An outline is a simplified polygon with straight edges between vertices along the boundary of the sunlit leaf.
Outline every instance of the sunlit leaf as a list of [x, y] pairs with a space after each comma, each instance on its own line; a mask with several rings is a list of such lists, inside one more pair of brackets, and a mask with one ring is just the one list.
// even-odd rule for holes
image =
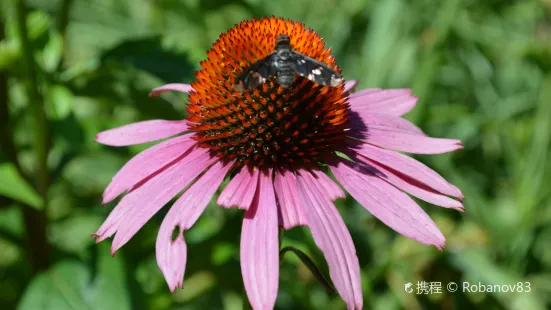
[[8, 197], [26, 204], [37, 209], [42, 209], [42, 199], [28, 183], [21, 177], [13, 164], [8, 163], [0, 164], [0, 187], [0, 195]]
[[45, 70], [50, 72], [55, 70], [59, 64], [62, 58], [63, 50], [63, 39], [60, 33], [56, 31], [52, 31], [50, 34], [49, 39], [42, 51], [42, 62]]
[[48, 88], [48, 113], [50, 118], [56, 120], [64, 119], [69, 115], [74, 99], [72, 94], [66, 87], [59, 85], [54, 85]]

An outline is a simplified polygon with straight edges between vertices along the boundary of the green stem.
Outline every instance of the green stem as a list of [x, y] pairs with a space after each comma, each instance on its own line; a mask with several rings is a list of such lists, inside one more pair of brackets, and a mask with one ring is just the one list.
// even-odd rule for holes
[[[0, 145], [1, 149], [8, 160], [13, 163], [20, 175], [25, 176], [17, 157], [17, 150], [12, 138], [12, 132], [9, 119], [8, 96], [8, 71], [0, 71]], [[4, 39], [5, 35], [3, 22], [0, 18], [0, 42]]]
[[281, 263], [286, 252], [291, 252], [295, 254], [305, 265], [314, 276], [317, 280], [326, 290], [330, 294], [337, 294], [336, 290], [332, 284], [322, 273], [310, 257], [303, 252], [298, 249], [291, 246], [289, 246], [280, 250], [280, 263]]
[[16, 0], [17, 23], [22, 50], [26, 65], [28, 83], [27, 88], [29, 103], [36, 124], [34, 142], [36, 156], [35, 183], [38, 194], [42, 197], [43, 205], [40, 212], [27, 207], [23, 207], [23, 213], [27, 234], [30, 244], [30, 255], [34, 272], [39, 271], [48, 267], [49, 263], [49, 245], [47, 241], [47, 224], [46, 213], [48, 200], [47, 195], [49, 183], [49, 175], [47, 163], [48, 151], [49, 143], [48, 126], [44, 104], [39, 89], [36, 64], [34, 58], [32, 45], [28, 37], [27, 20], [27, 8], [24, 0]]
[[[58, 30], [62, 37], [63, 47], [63, 56], [65, 53], [67, 45], [66, 41], [67, 36], [66, 35], [69, 22], [70, 9], [74, 0], [63, 0], [61, 4], [58, 16], [58, 21], [56, 25]], [[64, 59], [59, 62], [57, 70], [60, 71], [63, 65]]]
[[63, 0], [60, 7], [57, 23], [57, 28], [62, 35], [65, 35], [66, 30], [69, 23], [69, 18], [70, 8], [73, 2], [73, 0]]

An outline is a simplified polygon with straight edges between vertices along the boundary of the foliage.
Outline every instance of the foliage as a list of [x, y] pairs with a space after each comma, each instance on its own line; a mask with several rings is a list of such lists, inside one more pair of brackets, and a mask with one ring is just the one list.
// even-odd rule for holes
[[[210, 206], [193, 229], [186, 233], [189, 249], [185, 288], [171, 295], [155, 262], [154, 242], [164, 211], [154, 217], [113, 259], [106, 244], [96, 245], [90, 236], [114, 206], [113, 202], [101, 208], [101, 191], [125, 161], [147, 146], [109, 149], [93, 142], [96, 132], [139, 120], [183, 118], [187, 96], [172, 94], [149, 100], [149, 89], [168, 82], [191, 82], [200, 61], [219, 34], [244, 19], [274, 15], [299, 20], [316, 30], [330, 44], [346, 79], [359, 79], [362, 87], [412, 88], [421, 101], [407, 117], [433, 136], [461, 138], [466, 149], [447, 155], [417, 157], [460, 187], [466, 196], [464, 215], [423, 204], [447, 237], [447, 248], [442, 252], [399, 236], [350, 199], [336, 203], [355, 239], [362, 272], [366, 309], [544, 309], [551, 306], [551, 158], [551, 2], [542, 0], [505, 1], [437, 0], [304, 0], [234, 0], [230, 1], [166, 0], [27, 0], [28, 16], [18, 14], [22, 0], [10, 0], [0, 3], [0, 303], [4, 309], [241, 309], [243, 302], [238, 250], [242, 212]], [[303, 263], [293, 255], [286, 255], [282, 263], [278, 309], [344, 309], [344, 303], [318, 283]], [[404, 293], [404, 283], [421, 281], [442, 282], [501, 284], [531, 283], [531, 293], [448, 293], [421, 295]], [[306, 229], [297, 228], [285, 233], [282, 246], [294, 246], [310, 256], [326, 275], [326, 264]], [[27, 43], [22, 34], [21, 16], [26, 23]], [[47, 118], [47, 123], [40, 123], [41, 114]]]

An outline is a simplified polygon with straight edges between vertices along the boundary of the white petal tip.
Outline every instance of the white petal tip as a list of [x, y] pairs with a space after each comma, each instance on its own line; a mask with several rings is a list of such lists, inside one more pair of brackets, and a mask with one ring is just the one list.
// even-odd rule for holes
[[120, 236], [117, 234], [114, 239], [111, 248], [111, 256], [114, 256], [116, 253], [124, 244], [117, 240], [117, 236]]
[[116, 142], [112, 141], [110, 141], [108, 137], [104, 134], [106, 132], [100, 132], [96, 134], [94, 141], [101, 144], [111, 146], [124, 146], [124, 144], [120, 144]]
[[453, 140], [454, 142], [455, 148], [456, 146], [455, 150], [459, 150], [464, 149], [464, 147], [462, 141], [458, 140]]
[[243, 209], [241, 210], [246, 210], [249, 208], [242, 205], [234, 204], [230, 202], [225, 199], [221, 199], [223, 200], [218, 199], [216, 203], [218, 205], [223, 207], [227, 209], [234, 208]]
[[168, 84], [152, 89], [148, 95], [150, 97], [158, 96], [165, 92], [170, 91], [176, 91], [181, 92], [188, 93], [193, 90], [192, 86], [188, 84], [172, 83]]
[[117, 197], [113, 197], [110, 193], [103, 192], [105, 193], [102, 196], [102, 203], [101, 201], [102, 206], [104, 206], [110, 202], [115, 198]]
[[94, 239], [96, 243], [97, 244], [101, 242], [102, 240], [101, 241], [101, 236], [96, 233], [93, 233], [89, 235], [93, 238], [94, 238]]
[[216, 202], [217, 205], [227, 208], [225, 200], [221, 200], [220, 197], [220, 195]]
[[274, 309], [274, 305], [266, 304], [251, 303], [253, 304], [251, 305], [254, 310], [270, 310]]
[[184, 288], [183, 281], [180, 281], [178, 282], [174, 285], [169, 285], [169, 290], [170, 288], [171, 293], [173, 293], [178, 289], [182, 289]]
[[101, 136], [102, 136], [102, 135], [101, 131], [100, 133], [97, 133], [94, 139], [94, 141], [99, 143], [103, 144]]
[[103, 232], [97, 231], [99, 232], [93, 233], [90, 236], [95, 239], [96, 244], [98, 244], [108, 238], [110, 236], [105, 235]]
[[167, 91], [167, 90], [156, 88], [152, 90], [148, 93], [148, 96], [149, 98], [154, 97], [160, 96], [163, 93]]
[[355, 91], [355, 89], [357, 86], [359, 82], [359, 80], [352, 80], [345, 82], [344, 92], [350, 92]]
[[438, 251], [443, 252], [443, 250], [444, 250], [446, 246], [445, 241], [439, 244], [437, 244], [433, 245], [437, 248]]
[[350, 310], [361, 310], [363, 307], [363, 305], [361, 304], [347, 304], [347, 309]]

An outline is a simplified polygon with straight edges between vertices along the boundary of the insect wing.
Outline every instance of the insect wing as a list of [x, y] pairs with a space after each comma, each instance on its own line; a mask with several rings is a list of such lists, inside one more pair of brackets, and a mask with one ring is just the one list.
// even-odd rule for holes
[[258, 61], [250, 66], [246, 68], [236, 77], [234, 87], [233, 85], [234, 90], [241, 92], [247, 89], [252, 89], [266, 82], [265, 81], [276, 74], [276, 70], [274, 66], [275, 57], [275, 53], [273, 53]]
[[343, 80], [339, 73], [329, 66], [321, 62], [309, 57], [293, 51], [295, 63], [295, 69], [297, 74], [321, 85], [335, 87], [341, 84]]

